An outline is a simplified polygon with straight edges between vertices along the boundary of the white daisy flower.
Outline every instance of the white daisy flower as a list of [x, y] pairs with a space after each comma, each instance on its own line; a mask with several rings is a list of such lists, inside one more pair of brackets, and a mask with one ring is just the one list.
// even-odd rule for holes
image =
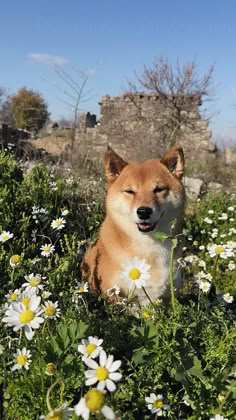
[[206, 273], [205, 273], [202, 271], [201, 271], [196, 274], [195, 275], [195, 276], [197, 280], [198, 281], [206, 277]]
[[48, 416], [42, 416], [41, 415], [40, 420], [67, 420], [71, 419], [74, 413], [74, 411], [73, 409], [68, 407], [66, 402], [58, 408], [49, 412], [47, 415]]
[[197, 265], [198, 263], [198, 267], [205, 269], [206, 267], [206, 262], [203, 260], [198, 260]]
[[25, 287], [25, 290], [26, 292], [31, 291], [34, 293], [36, 293], [43, 289], [43, 285], [41, 284], [42, 278], [42, 276], [38, 274], [31, 273], [30, 275], [25, 276], [25, 278], [27, 281], [27, 282], [22, 284], [22, 287]]
[[214, 210], [210, 209], [209, 211], [208, 209], [208, 214], [214, 214]]
[[210, 418], [210, 420], [228, 420], [228, 418], [225, 418], [219, 414], [214, 415], [216, 416]]
[[229, 211], [234, 211], [234, 207], [232, 206], [231, 206], [226, 209]]
[[14, 268], [20, 265], [21, 263], [21, 256], [16, 254], [16, 255], [11, 256], [10, 261], [10, 265], [13, 269]]
[[90, 416], [90, 413], [101, 413], [106, 419], [111, 420], [115, 419], [115, 415], [112, 409], [105, 404], [105, 393], [98, 389], [90, 389], [74, 408], [75, 412], [78, 417], [81, 416], [84, 420], [88, 420]]
[[107, 289], [106, 294], [111, 297], [116, 295], [117, 297], [120, 293], [120, 286], [115, 284], [112, 288]]
[[195, 264], [198, 260], [198, 257], [196, 255], [190, 254], [192, 255], [189, 255], [185, 257], [184, 256], [184, 261], [187, 263], [191, 264]]
[[235, 249], [236, 247], [236, 241], [228, 241], [227, 240], [226, 245], [228, 248]]
[[69, 210], [65, 209], [61, 209], [61, 212], [62, 216], [67, 216], [69, 214]]
[[85, 385], [89, 386], [98, 383], [96, 388], [102, 391], [106, 388], [108, 391], [113, 392], [116, 390], [116, 386], [114, 382], [119, 381], [122, 377], [122, 373], [116, 372], [121, 365], [121, 360], [114, 361], [114, 356], [112, 355], [107, 356], [105, 351], [101, 350], [99, 354], [99, 364], [95, 361], [90, 358], [86, 358], [84, 361], [87, 366], [92, 369], [85, 371], [85, 376], [86, 378]]
[[228, 219], [228, 215], [226, 213], [222, 213], [218, 218], [220, 220], [227, 220]]
[[98, 337], [89, 336], [88, 339], [82, 339], [82, 345], [81, 343], [78, 347], [78, 351], [85, 356], [82, 357], [83, 362], [86, 358], [92, 358], [92, 359], [97, 357], [102, 349], [103, 349], [101, 345], [103, 343], [103, 339], [99, 339]]
[[58, 218], [54, 220], [53, 220], [51, 224], [51, 227], [56, 230], [60, 230], [64, 228], [66, 223], [66, 220], [63, 218]]
[[14, 353], [15, 362], [14, 366], [10, 369], [13, 371], [22, 369], [23, 367], [27, 370], [29, 369], [29, 365], [31, 362], [31, 354], [29, 350], [28, 350], [24, 347], [22, 350], [18, 349], [17, 350], [15, 354]]
[[9, 303], [11, 303], [18, 300], [18, 296], [20, 295], [21, 291], [20, 289], [15, 289], [14, 291], [10, 290], [5, 296], [8, 300]]
[[44, 322], [44, 318], [40, 317], [42, 310], [39, 306], [40, 305], [41, 297], [34, 294], [30, 298], [29, 304], [28, 308], [23, 304], [19, 302], [13, 302], [10, 308], [6, 310], [5, 317], [1, 320], [7, 324], [7, 326], [13, 327], [13, 331], [17, 331], [22, 328], [24, 328], [25, 335], [28, 340], [32, 340], [34, 333], [33, 329], [37, 329], [41, 326], [39, 325]]
[[41, 296], [43, 299], [47, 299], [53, 294], [51, 292], [44, 290]]
[[2, 231], [2, 233], [0, 235], [0, 242], [4, 243], [5, 242], [12, 238], [14, 236], [12, 232], [11, 234], [9, 231]]
[[234, 262], [235, 261], [229, 261], [228, 266], [228, 270], [232, 271], [235, 270], [236, 266]]
[[163, 414], [163, 410], [168, 411], [170, 410], [170, 406], [166, 404], [164, 404], [163, 399], [163, 395], [159, 394], [157, 395], [153, 393], [151, 393], [149, 397], [145, 397], [145, 400], [148, 404], [148, 409], [151, 410], [152, 413], [157, 415], [158, 416], [162, 416]]
[[212, 245], [208, 245], [207, 249], [210, 256], [210, 257], [214, 257], [217, 256], [221, 258], [226, 259], [229, 257], [232, 257], [234, 254], [232, 248], [227, 247], [227, 245], [225, 244], [221, 245], [211, 244]]
[[223, 293], [223, 298], [225, 302], [230, 303], [232, 303], [234, 299], [232, 295], [229, 294], [231, 293], [225, 293], [224, 295]]
[[48, 301], [42, 306], [43, 310], [43, 314], [45, 318], [55, 319], [60, 316], [61, 309], [58, 308], [58, 302], [53, 303], [52, 301]]
[[204, 222], [208, 224], [212, 224], [213, 222], [213, 220], [207, 217], [205, 219], [204, 217]]
[[198, 283], [199, 285], [199, 289], [203, 291], [204, 293], [208, 293], [208, 291], [209, 291], [211, 287], [211, 283], [207, 282], [209, 281], [204, 281], [200, 280]]
[[134, 287], [141, 288], [146, 286], [146, 282], [150, 277], [149, 271], [150, 269], [150, 265], [146, 264], [145, 260], [143, 259], [139, 259], [138, 257], [134, 257], [134, 258], [130, 260], [123, 264], [122, 263], [123, 272], [121, 272], [121, 279], [125, 281], [126, 282], [129, 289]]
[[80, 293], [87, 293], [89, 291], [89, 287], [88, 282], [78, 282], [78, 287], [77, 292]]
[[48, 257], [52, 254], [53, 254], [55, 250], [55, 246], [54, 246], [50, 244], [45, 244], [40, 247], [42, 257], [43, 256]]
[[29, 309], [30, 300], [31, 296], [35, 294], [32, 290], [27, 291], [27, 293], [25, 290], [21, 292], [19, 296], [18, 294], [17, 302], [19, 302], [23, 304], [26, 308], [27, 309]]

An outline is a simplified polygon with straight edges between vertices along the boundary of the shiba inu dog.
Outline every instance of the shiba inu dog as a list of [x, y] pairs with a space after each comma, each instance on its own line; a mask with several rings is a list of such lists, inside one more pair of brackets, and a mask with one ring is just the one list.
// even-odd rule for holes
[[[96, 293], [104, 292], [115, 285], [119, 285], [124, 296], [128, 293], [127, 284], [121, 279], [122, 265], [136, 257], [151, 266], [149, 272], [150, 277], [146, 284], [145, 289], [153, 301], [161, 296], [169, 298], [169, 263], [171, 242], [170, 238], [164, 241], [156, 239], [154, 233], [163, 232], [170, 236], [170, 227], [175, 219], [174, 235], [181, 233], [183, 213], [185, 197], [184, 188], [181, 181], [184, 167], [184, 155], [181, 146], [177, 145], [170, 150], [160, 161], [156, 159], [127, 163], [110, 148], [106, 151], [104, 160], [106, 176], [108, 180], [108, 187], [106, 201], [106, 217], [101, 227], [99, 236], [96, 242], [89, 247], [82, 263], [83, 276], [88, 278], [91, 289]], [[177, 246], [175, 254], [174, 272], [174, 287], [178, 291], [181, 281], [181, 275], [176, 268], [176, 259], [180, 252]], [[144, 289], [134, 289], [140, 303], [145, 305], [148, 301]]]

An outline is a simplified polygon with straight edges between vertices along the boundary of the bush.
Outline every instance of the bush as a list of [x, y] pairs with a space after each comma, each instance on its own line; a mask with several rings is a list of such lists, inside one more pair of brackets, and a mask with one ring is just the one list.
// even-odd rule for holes
[[[0, 207], [0, 241], [2, 319], [0, 337], [2, 403], [0, 416], [9, 419], [38, 419], [42, 415], [47, 415], [46, 419], [66, 418], [64, 403], [73, 408], [84, 395], [91, 411], [104, 407], [102, 394], [88, 394], [89, 387], [85, 384], [85, 371], [89, 369], [82, 357], [81, 351], [93, 351], [96, 347], [91, 338], [96, 336], [103, 341], [101, 345], [107, 354], [122, 362], [114, 365], [114, 371], [122, 372], [122, 379], [116, 383], [117, 390], [106, 394], [106, 404], [122, 419], [149, 419], [162, 411], [162, 416], [172, 419], [208, 419], [218, 414], [231, 419], [235, 418], [236, 406], [235, 378], [236, 370], [236, 354], [235, 305], [231, 295], [236, 296], [233, 272], [235, 261], [234, 223], [236, 200], [226, 195], [214, 197], [198, 203], [188, 210], [185, 222], [186, 248], [184, 256], [179, 261], [184, 270], [187, 284], [179, 301], [175, 301], [175, 314], [172, 307], [159, 302], [155, 302], [140, 310], [137, 317], [132, 316], [132, 301], [113, 295], [117, 303], [112, 303], [104, 296], [95, 297], [89, 293], [87, 284], [80, 280], [80, 262], [84, 251], [85, 241], [95, 237], [104, 213], [102, 202], [84, 196], [70, 177], [63, 179], [42, 166], [37, 166], [28, 174], [24, 174], [21, 168], [8, 154], [0, 153], [1, 194]], [[23, 327], [16, 331], [4, 321], [9, 307], [21, 310]], [[38, 321], [32, 324], [34, 334], [32, 338], [26, 326], [32, 311]], [[145, 399], [155, 393], [153, 403], [157, 413], [152, 414]], [[225, 248], [211, 257], [214, 243]], [[209, 283], [209, 292], [203, 287], [202, 283]]]

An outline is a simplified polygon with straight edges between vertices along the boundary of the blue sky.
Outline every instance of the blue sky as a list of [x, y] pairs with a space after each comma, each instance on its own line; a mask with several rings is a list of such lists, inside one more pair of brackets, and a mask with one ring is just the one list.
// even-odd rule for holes
[[67, 100], [63, 93], [66, 87], [54, 71], [52, 63], [59, 63], [74, 80], [79, 80], [79, 71], [89, 72], [87, 88], [90, 92], [87, 96], [89, 100], [82, 105], [83, 109], [99, 114], [98, 101], [105, 95], [122, 95], [122, 86], [127, 78], [134, 80], [134, 71], [140, 72], [145, 64], [150, 66], [156, 57], [165, 56], [174, 64], [178, 58], [181, 62], [189, 61], [196, 57], [200, 76], [204, 74], [211, 65], [215, 64], [214, 82], [216, 86], [216, 101], [213, 108], [219, 111], [210, 124], [213, 134], [213, 140], [222, 137], [236, 142], [236, 77], [236, 0], [191, 0], [88, 0], [42, 0], [38, 1], [28, 0], [7, 0], [1, 4], [1, 21], [0, 28], [1, 50], [1, 75], [0, 86], [7, 88], [9, 93], [14, 93], [22, 86], [38, 91], [46, 98], [53, 119], [71, 115], [68, 109], [61, 99]]

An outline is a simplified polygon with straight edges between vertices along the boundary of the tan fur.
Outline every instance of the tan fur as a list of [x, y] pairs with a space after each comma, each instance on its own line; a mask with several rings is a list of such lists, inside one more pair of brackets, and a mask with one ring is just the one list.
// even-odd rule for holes
[[[161, 296], [169, 296], [169, 272], [170, 240], [164, 242], [154, 239], [153, 233], [158, 231], [170, 234], [170, 227], [174, 219], [176, 220], [175, 234], [181, 233], [185, 193], [181, 180], [183, 172], [184, 160], [183, 152], [181, 146], [175, 146], [160, 160], [147, 160], [139, 162], [128, 163], [124, 161], [110, 149], [105, 153], [105, 170], [108, 181], [108, 188], [106, 202], [106, 217], [101, 227], [98, 240], [88, 248], [82, 264], [83, 272], [94, 292], [98, 293], [112, 287], [116, 284], [120, 286], [124, 296], [127, 292], [124, 281], [120, 279], [121, 265], [136, 256], [141, 259], [145, 259], [147, 263], [151, 265], [151, 277], [147, 282], [146, 290], [150, 297], [154, 300]], [[153, 212], [150, 218], [151, 223], [156, 223], [153, 231], [144, 233], [139, 231], [137, 223], [141, 222], [137, 214], [137, 209], [144, 206], [152, 208]], [[147, 299], [142, 289], [135, 290], [141, 304], [147, 303]], [[175, 288], [179, 288], [181, 278], [180, 273], [175, 272]], [[177, 248], [175, 259], [181, 250]], [[164, 189], [154, 192], [156, 187]]]

